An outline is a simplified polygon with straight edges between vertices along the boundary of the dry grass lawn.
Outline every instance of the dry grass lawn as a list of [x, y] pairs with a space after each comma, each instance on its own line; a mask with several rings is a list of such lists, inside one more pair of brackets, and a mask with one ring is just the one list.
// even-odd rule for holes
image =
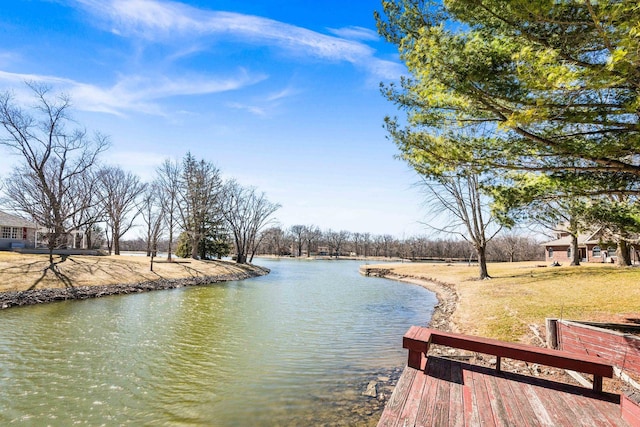
[[47, 288], [61, 288], [67, 286], [87, 286], [121, 284], [130, 284], [152, 280], [206, 276], [230, 275], [246, 271], [243, 267], [231, 262], [219, 261], [180, 260], [180, 262], [167, 263], [164, 259], [154, 258], [153, 273], [150, 269], [150, 259], [142, 256], [69, 256], [64, 259], [56, 255], [55, 259], [58, 275], [48, 268], [49, 264], [48, 255], [24, 254], [9, 252], [0, 252], [0, 292]]
[[624, 322], [629, 321], [640, 321], [640, 267], [619, 268], [613, 265], [587, 264], [577, 267], [564, 266], [558, 267], [547, 267], [541, 262], [521, 263], [500, 263], [490, 264], [488, 270], [493, 279], [481, 281], [476, 279], [478, 271], [477, 266], [418, 263], [383, 265], [377, 267], [391, 269], [394, 274], [434, 280], [455, 285], [460, 301], [452, 320], [460, 332], [513, 341], [522, 340], [530, 331], [529, 325], [536, 324], [542, 329], [546, 316], [576, 320]]

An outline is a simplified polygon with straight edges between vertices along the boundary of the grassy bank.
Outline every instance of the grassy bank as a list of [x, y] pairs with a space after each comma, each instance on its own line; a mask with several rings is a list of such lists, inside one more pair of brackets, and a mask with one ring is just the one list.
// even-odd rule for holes
[[586, 264], [579, 267], [546, 267], [543, 263], [528, 262], [524, 263], [497, 263], [488, 265], [492, 279], [481, 281], [474, 278], [477, 274], [477, 266], [417, 263], [372, 266], [391, 270], [391, 274], [413, 278], [449, 283], [453, 285], [459, 296], [458, 305], [451, 319], [458, 331], [512, 341], [525, 340], [525, 336], [530, 334], [530, 325], [537, 325], [541, 330], [546, 317], [552, 317], [579, 320], [624, 322], [633, 319], [640, 321], [640, 267], [619, 268], [612, 265]]
[[255, 267], [238, 265], [232, 262], [218, 261], [179, 260], [179, 262], [168, 263], [163, 259], [156, 258], [153, 267], [153, 271], [150, 271], [150, 259], [142, 256], [81, 256], [55, 257], [56, 267], [55, 271], [48, 268], [49, 264], [48, 255], [24, 254], [9, 252], [0, 252], [0, 292], [87, 286], [102, 286], [137, 283], [165, 279], [175, 279], [199, 277], [213, 277], [224, 276], [245, 278]]

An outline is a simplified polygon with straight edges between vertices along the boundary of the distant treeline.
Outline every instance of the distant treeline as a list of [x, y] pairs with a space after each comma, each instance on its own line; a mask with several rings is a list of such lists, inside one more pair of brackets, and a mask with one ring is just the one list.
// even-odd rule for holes
[[[427, 236], [422, 236], [399, 239], [390, 235], [375, 235], [368, 233], [354, 233], [346, 231], [335, 232], [331, 230], [323, 231], [313, 226], [293, 226], [287, 229], [276, 227], [269, 228], [260, 234], [257, 255], [268, 255], [297, 257], [318, 256], [400, 258], [414, 260], [475, 260], [475, 251], [468, 242], [461, 240], [432, 238]], [[488, 260], [498, 262], [544, 260], [544, 248], [534, 238], [512, 234], [507, 234], [495, 237], [488, 245]], [[140, 239], [121, 242], [121, 250], [134, 251], [145, 251], [147, 241]], [[169, 245], [161, 240], [158, 244], [158, 251], [165, 252]]]
[[[258, 254], [290, 256], [337, 256], [404, 258], [413, 260], [428, 259], [474, 259], [476, 252], [468, 242], [462, 240], [436, 239], [426, 236], [416, 236], [400, 239], [390, 235], [375, 235], [368, 233], [354, 233], [346, 231], [323, 231], [316, 227], [296, 225], [285, 230], [279, 227], [272, 227], [264, 232], [258, 248]], [[510, 234], [495, 237], [488, 245], [488, 260], [494, 261], [544, 260], [544, 250], [536, 240], [529, 237]]]

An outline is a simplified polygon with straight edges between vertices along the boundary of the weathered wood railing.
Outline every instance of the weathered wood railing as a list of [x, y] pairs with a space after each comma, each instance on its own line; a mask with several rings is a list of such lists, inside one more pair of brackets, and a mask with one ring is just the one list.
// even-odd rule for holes
[[422, 369], [423, 355], [427, 355], [430, 344], [434, 344], [496, 356], [496, 369], [500, 372], [501, 358], [507, 358], [585, 373], [593, 375], [593, 390], [601, 392], [603, 377], [613, 378], [613, 366], [602, 359], [593, 357], [574, 354], [569, 352], [501, 341], [493, 339], [444, 332], [422, 327], [412, 326], [403, 337], [403, 347], [409, 349], [408, 366], [417, 369]]

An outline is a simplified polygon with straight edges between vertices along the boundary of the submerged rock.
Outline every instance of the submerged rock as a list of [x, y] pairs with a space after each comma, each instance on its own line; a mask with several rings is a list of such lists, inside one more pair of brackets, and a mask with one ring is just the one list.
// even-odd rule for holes
[[363, 395], [370, 397], [376, 398], [377, 396], [377, 381], [370, 381], [367, 386], [366, 390], [363, 393]]

